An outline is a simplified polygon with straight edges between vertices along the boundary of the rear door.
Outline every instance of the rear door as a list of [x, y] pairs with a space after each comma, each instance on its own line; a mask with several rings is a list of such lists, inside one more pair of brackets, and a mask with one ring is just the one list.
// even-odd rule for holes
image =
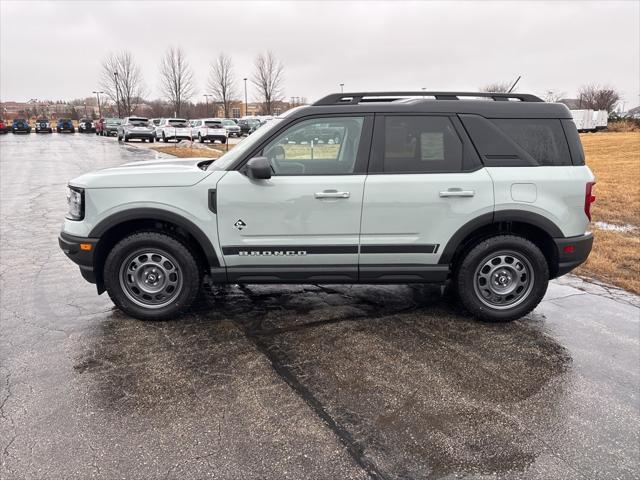
[[447, 266], [437, 265], [447, 242], [463, 225], [483, 215], [492, 215], [494, 205], [492, 178], [481, 165], [476, 153], [457, 116], [415, 114], [405, 115], [376, 115], [373, 148], [364, 194], [362, 224], [360, 242], [360, 281], [441, 281], [447, 275]]
[[[358, 244], [367, 158], [369, 153], [373, 116], [365, 115], [303, 118], [285, 128], [264, 144], [254, 156], [266, 156], [271, 161], [273, 176], [267, 180], [252, 180], [240, 169], [226, 174], [217, 184], [217, 217], [220, 242], [229, 278], [233, 281], [249, 283], [253, 280], [282, 283], [290, 281], [339, 282], [357, 282], [358, 256]], [[340, 139], [339, 143], [318, 141], [314, 134], [320, 127], [335, 130]]]

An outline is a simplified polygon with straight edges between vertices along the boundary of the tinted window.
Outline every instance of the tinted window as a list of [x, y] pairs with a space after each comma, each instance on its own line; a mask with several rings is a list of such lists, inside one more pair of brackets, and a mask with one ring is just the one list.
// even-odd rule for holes
[[275, 175], [332, 175], [353, 173], [357, 156], [364, 119], [363, 117], [336, 117], [334, 118], [320, 118], [308, 120], [297, 123], [286, 130], [277, 137], [263, 149], [263, 155], [270, 159]]
[[221, 122], [217, 121], [205, 121], [205, 125], [208, 127], [213, 128], [222, 128], [222, 126]]
[[384, 132], [383, 171], [387, 173], [422, 172], [426, 173], [432, 172], [462, 171], [462, 144], [451, 122], [447, 117], [428, 116], [387, 116], [385, 119]]
[[556, 119], [496, 119], [492, 122], [499, 127], [506, 135], [525, 151], [540, 165], [571, 165], [571, 160], [563, 130], [560, 121]]

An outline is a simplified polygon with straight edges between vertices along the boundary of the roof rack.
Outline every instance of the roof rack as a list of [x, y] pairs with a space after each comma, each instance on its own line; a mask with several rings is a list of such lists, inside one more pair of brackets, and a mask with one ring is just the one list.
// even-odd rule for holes
[[497, 101], [509, 101], [514, 100], [524, 102], [545, 102], [540, 98], [531, 94], [510, 93], [474, 92], [444, 92], [422, 91], [406, 91], [404, 92], [374, 92], [342, 93], [330, 94], [320, 99], [313, 104], [314, 106], [327, 105], [351, 105], [369, 102], [390, 102], [410, 97], [433, 97], [437, 100], [460, 100], [460, 97], [478, 97], [490, 99]]

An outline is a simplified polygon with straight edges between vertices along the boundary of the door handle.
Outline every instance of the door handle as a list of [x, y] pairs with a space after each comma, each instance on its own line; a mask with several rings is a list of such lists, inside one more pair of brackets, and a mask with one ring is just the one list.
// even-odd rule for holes
[[473, 197], [475, 194], [475, 190], [463, 190], [460, 188], [449, 188], [448, 190], [438, 192], [440, 197]]
[[339, 199], [342, 198], [349, 198], [350, 196], [350, 192], [339, 192], [335, 190], [325, 190], [327, 191], [320, 192], [316, 192], [314, 196], [315, 196], [316, 199], [331, 198]]

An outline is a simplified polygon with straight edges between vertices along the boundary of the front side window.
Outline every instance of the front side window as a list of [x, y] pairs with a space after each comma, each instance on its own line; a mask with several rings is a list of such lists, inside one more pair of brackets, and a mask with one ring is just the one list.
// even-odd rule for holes
[[388, 173], [413, 173], [454, 172], [461, 171], [462, 165], [462, 144], [449, 118], [434, 116], [386, 116], [384, 125], [383, 172]]
[[292, 126], [279, 135], [263, 149], [262, 155], [269, 158], [275, 175], [336, 175], [353, 173], [354, 171], [364, 121], [364, 117], [334, 117], [330, 118], [318, 118], [302, 121]]

